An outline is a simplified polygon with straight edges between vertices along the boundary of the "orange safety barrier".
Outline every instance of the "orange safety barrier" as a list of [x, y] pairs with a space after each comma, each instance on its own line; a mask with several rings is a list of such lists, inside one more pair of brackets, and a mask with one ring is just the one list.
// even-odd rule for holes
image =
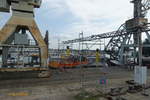
[[59, 68], [64, 67], [68, 68], [66, 67], [71, 68], [76, 67], [82, 64], [88, 64], [88, 61], [78, 62], [64, 62], [64, 63], [56, 61], [52, 61], [50, 62], [49, 63], [49, 67], [54, 68]]

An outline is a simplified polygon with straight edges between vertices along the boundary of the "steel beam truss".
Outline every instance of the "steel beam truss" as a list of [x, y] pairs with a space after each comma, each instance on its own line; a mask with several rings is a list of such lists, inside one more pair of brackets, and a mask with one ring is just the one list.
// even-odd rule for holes
[[113, 32], [104, 33], [96, 35], [88, 36], [90, 37], [85, 37], [82, 39], [80, 38], [66, 41], [63, 41], [63, 44], [68, 44], [82, 42], [91, 41], [98, 40], [106, 38], [110, 38], [120, 36], [125, 34], [125, 33], [117, 31], [113, 31]]
[[[135, 42], [139, 42], [139, 40], [137, 40], [136, 41], [135, 36], [137, 36], [139, 30], [140, 32], [141, 33], [146, 33], [147, 36], [150, 42], [150, 37], [149, 33], [150, 29], [149, 27], [149, 23], [144, 23], [141, 27], [140, 25], [133, 28], [131, 30], [127, 29], [126, 23], [124, 24], [123, 24], [119, 27], [117, 31], [110, 32], [96, 35], [88, 36], [90, 37], [84, 37], [82, 40], [81, 38], [72, 40], [64, 41], [63, 40], [63, 44], [69, 44], [81, 42], [92, 41], [98, 40], [106, 38], [111, 38], [109, 42], [105, 48], [106, 53], [110, 55], [110, 59], [114, 59], [119, 61], [123, 64], [124, 63], [123, 60], [123, 54], [125, 51], [127, 47], [136, 47], [134, 48], [138, 47], [138, 44]], [[145, 18], [146, 15], [148, 10], [150, 9], [150, 0], [134, 0], [131, 2], [135, 4], [134, 19], [133, 17], [134, 22], [133, 22], [134, 24], [136, 16], [138, 17], [136, 18]], [[134, 39], [134, 43], [132, 44], [130, 44], [131, 37], [135, 38]], [[140, 5], [141, 3], [142, 1], [142, 5]], [[138, 22], [139, 24], [139, 19]]]

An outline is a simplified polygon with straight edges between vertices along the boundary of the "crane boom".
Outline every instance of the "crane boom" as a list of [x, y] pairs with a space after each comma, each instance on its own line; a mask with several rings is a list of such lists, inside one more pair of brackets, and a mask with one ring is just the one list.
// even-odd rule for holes
[[142, 9], [143, 16], [146, 16], [147, 12], [150, 8], [150, 0], [143, 0], [142, 5], [143, 8]]

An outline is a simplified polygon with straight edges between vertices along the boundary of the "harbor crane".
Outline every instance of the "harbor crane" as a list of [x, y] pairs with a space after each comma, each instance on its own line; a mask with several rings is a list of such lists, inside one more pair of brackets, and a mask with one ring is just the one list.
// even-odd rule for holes
[[[110, 59], [116, 60], [120, 62], [122, 64], [124, 64], [124, 54], [127, 48], [134, 48], [134, 51], [139, 53], [137, 54], [139, 55], [135, 55], [134, 53], [134, 59], [135, 59], [139, 60], [135, 62], [137, 62], [137, 64], [142, 65], [142, 47], [144, 46], [145, 48], [145, 45], [143, 45], [142, 46], [142, 41], [141, 37], [142, 33], [146, 33], [147, 36], [150, 42], [150, 37], [149, 32], [150, 30], [148, 20], [146, 17], [147, 14], [149, 9], [150, 9], [150, 0], [133, 0], [130, 2], [134, 4], [134, 9], [133, 18], [129, 20], [128, 20], [123, 24], [119, 27], [117, 31], [110, 32], [96, 35], [88, 36], [90, 37], [85, 37], [82, 39], [77, 39], [65, 41], [63, 41], [64, 44], [77, 43], [77, 42], [92, 41], [106, 38], [110, 38], [110, 40], [105, 48], [105, 52], [110, 55]], [[130, 42], [133, 37], [133, 43], [130, 43]], [[147, 46], [149, 47], [150, 46], [146, 45]]]
[[[8, 21], [0, 31], [0, 45], [2, 48], [2, 60], [3, 64], [2, 66], [3, 68], [7, 68], [7, 59], [9, 55], [8, 52], [9, 51], [11, 47], [18, 47], [23, 48], [21, 47], [30, 48], [35, 48], [35, 47], [39, 49], [39, 53], [40, 63], [39, 61], [40, 67], [37, 68], [37, 70], [47, 70], [48, 68], [48, 49], [46, 44], [47, 44], [44, 40], [40, 31], [38, 27], [34, 18], [35, 17], [34, 10], [36, 8], [40, 8], [42, 1], [43, 0], [0, 0], [0, 12], [10, 13], [11, 10], [12, 15], [10, 19]], [[30, 45], [28, 40], [27, 37], [27, 32], [31, 33], [31, 35], [35, 41], [35, 45], [34, 46]], [[31, 70], [36, 69], [31, 66]]]

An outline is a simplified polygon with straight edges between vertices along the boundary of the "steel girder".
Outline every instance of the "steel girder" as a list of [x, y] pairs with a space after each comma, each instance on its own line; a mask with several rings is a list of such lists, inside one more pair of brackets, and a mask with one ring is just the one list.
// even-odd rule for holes
[[[133, 33], [134, 37], [137, 33], [137, 30], [141, 29], [140, 30], [140, 32], [146, 32], [147, 35], [150, 41], [150, 35], [149, 37], [148, 31], [150, 31], [149, 27], [146, 23], [143, 25], [147, 27], [145, 28], [141, 28], [139, 26], [133, 29], [129, 30], [127, 30], [125, 24], [121, 25], [117, 31], [110, 32], [96, 35], [91, 35], [93, 36], [86, 37], [82, 39], [77, 39], [65, 41], [62, 43], [67, 44], [80, 42], [87, 41], [92, 41], [101, 39], [106, 38], [111, 38], [111, 39], [108, 44], [105, 48], [105, 50], [109, 55], [110, 53], [111, 59], [115, 59], [121, 62], [123, 62], [123, 55], [125, 48], [125, 47], [130, 46], [134, 47], [136, 46], [132, 44], [130, 45], [129, 42]], [[146, 16], [147, 12], [150, 8], [150, 0], [141, 0], [137, 1], [139, 0], [134, 0], [131, 2], [135, 3], [134, 16], [135, 18], [139, 16], [143, 18]], [[142, 1], [142, 5], [141, 2], [141, 1]]]
[[94, 35], [87, 37], [82, 38], [84, 39], [76, 39], [65, 41], [63, 41], [63, 44], [68, 44], [81, 42], [90, 41], [98, 40], [106, 38], [110, 38], [120, 36], [127, 34], [121, 31], [123, 30], [118, 30], [120, 31], [116, 31], [105, 33], [100, 34], [96, 35]]
[[47, 46], [44, 40], [38, 27], [34, 19], [35, 18], [29, 18], [17, 16], [12, 16], [10, 19], [2, 29], [1, 28], [0, 35], [0, 45], [7, 44], [7, 42], [9, 39], [17, 29], [17, 27], [21, 27], [19, 28], [25, 27], [29, 30], [34, 39], [38, 45], [40, 49], [41, 65], [43, 67], [47, 67], [48, 63], [47, 64], [48, 55], [48, 51]]
[[111, 59], [118, 59], [118, 54], [122, 44], [125, 42], [127, 41], [125, 41], [128, 36], [128, 35], [125, 28], [125, 24], [124, 24], [120, 26], [118, 30], [117, 32], [116, 30], [116, 34], [123, 34], [121, 35], [115, 36], [111, 38], [111, 39], [105, 48], [106, 53], [108, 53], [109, 54]]

